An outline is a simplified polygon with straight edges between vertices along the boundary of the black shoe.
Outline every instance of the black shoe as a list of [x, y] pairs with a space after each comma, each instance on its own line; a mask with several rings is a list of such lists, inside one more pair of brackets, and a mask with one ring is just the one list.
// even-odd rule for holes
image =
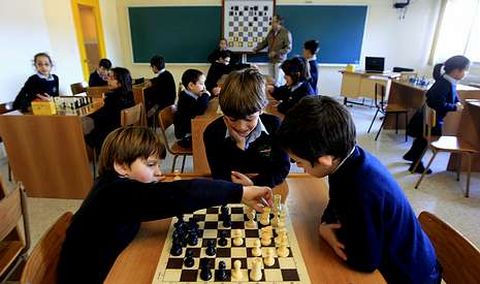
[[[425, 168], [422, 162], [421, 161], [415, 170], [414, 172], [413, 169], [415, 165], [415, 163], [412, 163], [408, 170], [413, 173], [417, 173], [422, 174], [425, 170]], [[432, 173], [432, 171], [431, 169], [427, 169], [429, 170], [425, 173], [428, 175]]]
[[402, 158], [407, 161], [413, 162], [415, 161], [415, 157], [413, 157], [413, 155], [408, 152], [405, 154], [404, 154]]

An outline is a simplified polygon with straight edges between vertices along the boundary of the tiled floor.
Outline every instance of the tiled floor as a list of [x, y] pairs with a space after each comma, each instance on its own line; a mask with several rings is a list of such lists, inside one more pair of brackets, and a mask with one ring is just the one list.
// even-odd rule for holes
[[[423, 210], [431, 211], [454, 226], [474, 243], [480, 247], [480, 188], [480, 173], [472, 173], [470, 198], [464, 198], [465, 180], [462, 175], [461, 181], [457, 183], [454, 173], [444, 171], [449, 156], [440, 154], [433, 164], [433, 174], [425, 178], [418, 190], [413, 188], [419, 176], [410, 174], [407, 170], [409, 165], [401, 158], [410, 145], [411, 139], [405, 144], [403, 132], [397, 135], [392, 131], [383, 131], [378, 141], [373, 141], [380, 122], [378, 118], [371, 134], [366, 133], [374, 112], [373, 108], [362, 106], [355, 106], [350, 108], [354, 117], [357, 126], [358, 144], [374, 154], [386, 165], [404, 190], [417, 214]], [[29, 198], [29, 212], [33, 245], [49, 227], [65, 210], [75, 211], [81, 204], [81, 200], [73, 200], [37, 198]], [[162, 165], [164, 171], [170, 168], [172, 160], [169, 155]], [[0, 169], [3, 177], [7, 177], [5, 159], [0, 165]], [[188, 157], [186, 167], [187, 172], [192, 170], [192, 160]], [[291, 171], [300, 171], [294, 165]]]

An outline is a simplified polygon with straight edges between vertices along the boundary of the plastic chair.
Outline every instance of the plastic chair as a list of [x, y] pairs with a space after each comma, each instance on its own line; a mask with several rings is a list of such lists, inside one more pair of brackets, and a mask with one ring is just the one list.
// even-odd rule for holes
[[[467, 179], [465, 197], [469, 196], [470, 179], [471, 171], [471, 155], [480, 153], [476, 149], [459, 137], [455, 136], [445, 136], [435, 137], [431, 135], [432, 130], [436, 125], [436, 111], [425, 104], [424, 115], [424, 136], [427, 140], [429, 144], [429, 148], [432, 150], [433, 154], [424, 171], [414, 187], [417, 189], [427, 172], [436, 156], [440, 152], [446, 152], [459, 154], [457, 169], [457, 181], [460, 181], [460, 172], [462, 156], [466, 156], [468, 168], [467, 171]], [[414, 166], [413, 171], [415, 171], [421, 161], [421, 157]], [[425, 149], [421, 156], [422, 158], [427, 149]]]
[[87, 91], [88, 85], [85, 81], [76, 83], [70, 85], [71, 90], [73, 95], [76, 95], [82, 93], [86, 93]]
[[480, 283], [480, 250], [459, 232], [448, 224], [429, 212], [424, 211], [420, 213], [418, 220], [421, 224], [423, 229], [431, 241], [435, 249], [437, 257], [442, 267], [442, 278], [447, 283], [462, 283], [467, 284]]
[[71, 221], [73, 214], [70, 212], [66, 212], [60, 217], [41, 239], [33, 249], [26, 262], [20, 281], [21, 284], [53, 284], [57, 283], [57, 266], [62, 246], [65, 239], [66, 233]]
[[193, 154], [192, 148], [187, 148], [181, 147], [176, 141], [170, 145], [168, 138], [166, 134], [167, 129], [173, 124], [174, 119], [177, 109], [175, 105], [172, 105], [165, 108], [160, 111], [158, 116], [159, 124], [161, 131], [165, 144], [167, 151], [174, 156], [172, 167], [172, 172], [174, 172], [176, 161], [179, 156], [183, 156], [181, 171], [183, 174], [184, 170], [185, 162], [187, 156], [192, 156]]
[[[395, 114], [395, 118], [396, 132], [398, 135], [398, 122], [399, 114], [403, 114], [405, 117], [405, 124], [407, 127], [408, 121], [408, 109], [400, 105], [396, 104], [388, 104], [386, 98], [386, 88], [384, 84], [375, 83], [375, 105], [377, 109], [367, 132], [369, 134], [372, 127], [379, 112], [385, 115], [384, 116], [382, 123], [375, 138], [376, 142], [383, 128], [388, 115]], [[405, 142], [408, 138], [407, 133], [405, 129]]]

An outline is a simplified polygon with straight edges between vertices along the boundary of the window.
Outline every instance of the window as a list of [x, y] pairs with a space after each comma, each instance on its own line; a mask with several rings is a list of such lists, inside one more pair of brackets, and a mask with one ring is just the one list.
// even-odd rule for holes
[[466, 56], [473, 62], [480, 63], [480, 0], [445, 0], [443, 12], [440, 16], [435, 46], [433, 50], [433, 63], [442, 62], [454, 55], [462, 54]]

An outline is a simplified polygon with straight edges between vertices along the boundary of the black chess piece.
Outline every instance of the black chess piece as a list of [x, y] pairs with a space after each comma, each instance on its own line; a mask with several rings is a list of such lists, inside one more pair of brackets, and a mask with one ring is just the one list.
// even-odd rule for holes
[[227, 280], [227, 276], [226, 265], [224, 261], [220, 261], [219, 264], [219, 269], [216, 273], [216, 280], [220, 281], [224, 281]]
[[181, 255], [182, 251], [182, 246], [179, 242], [178, 240], [175, 240], [172, 245], [170, 252], [171, 255], [173, 256], [177, 256]]
[[186, 251], [186, 256], [184, 260], [184, 265], [189, 268], [193, 266], [194, 264], [193, 251], [189, 249], [189, 250]]
[[188, 235], [188, 244], [191, 246], [196, 246], [198, 243], [198, 236], [196, 231], [190, 231]]
[[221, 231], [220, 234], [220, 238], [218, 242], [219, 245], [222, 246], [222, 247], [227, 245], [227, 238], [226, 240], [227, 232], [225, 231]]
[[178, 217], [177, 215], [177, 219], [178, 219], [176, 223], [174, 225], [175, 228], [179, 228], [183, 229], [184, 224], [185, 226], [185, 221], [183, 219], [183, 215], [179, 215]]
[[223, 227], [228, 228], [232, 226], [231, 216], [230, 215], [226, 215], [223, 220], [223, 224], [222, 222]]
[[216, 254], [216, 250], [214, 240], [209, 240], [207, 244], [206, 253], [209, 256], [214, 256]]
[[200, 274], [200, 278], [205, 281], [207, 281], [211, 279], [212, 277], [212, 273], [210, 269], [210, 259], [206, 258], [202, 258], [200, 262], [200, 267], [201, 271]]

